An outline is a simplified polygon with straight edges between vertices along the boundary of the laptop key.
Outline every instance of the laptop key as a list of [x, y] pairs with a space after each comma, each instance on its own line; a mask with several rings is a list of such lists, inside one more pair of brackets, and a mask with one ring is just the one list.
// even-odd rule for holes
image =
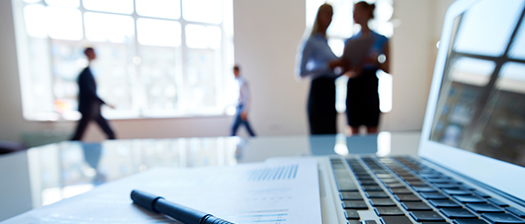
[[472, 218], [478, 218], [477, 215], [465, 209], [461, 208], [444, 208], [440, 209], [441, 213], [447, 217], [448, 218], [452, 219], [456, 219], [461, 218], [459, 219]]
[[390, 193], [391, 192], [394, 194], [406, 194], [410, 193], [410, 194], [413, 192], [406, 188], [393, 188], [395, 189], [390, 189]]
[[404, 202], [401, 204], [405, 210], [412, 211], [429, 211], [433, 209], [426, 204], [427, 203], [419, 202]]
[[501, 207], [506, 207], [510, 206], [508, 204], [494, 198], [488, 198], [490, 199], [486, 199], [491, 203]]
[[434, 192], [425, 192], [420, 194], [423, 198], [428, 199], [448, 199], [448, 197], [440, 193]]
[[506, 210], [511, 213], [519, 217], [524, 218], [525, 218], [525, 212], [520, 210], [513, 207], [507, 207]]
[[408, 184], [414, 187], [429, 187], [429, 185], [427, 183], [419, 181], [407, 181]]
[[375, 192], [366, 192], [367, 197], [370, 198], [391, 198], [388, 196], [390, 195], [385, 192], [381, 191], [382, 192], [377, 191]]
[[377, 182], [374, 180], [360, 180], [361, 185], [377, 185]]
[[392, 178], [392, 175], [390, 174], [377, 174], [377, 177], [380, 178]]
[[480, 191], [474, 190], [473, 193], [478, 196], [481, 197], [486, 198], [490, 198], [491, 196], [487, 194]]
[[375, 199], [370, 199], [370, 201], [371, 205], [375, 207], [378, 206], [396, 206], [396, 203], [390, 199], [378, 198], [373, 198]]
[[366, 220], [362, 223], [367, 224], [377, 224], [375, 220]]
[[389, 188], [405, 188], [405, 185], [404, 185], [400, 183], [394, 183], [392, 184], [384, 184]]
[[362, 186], [362, 188], [366, 191], [383, 191], [383, 188], [379, 186]]
[[362, 200], [363, 198], [361, 194], [362, 193], [356, 192], [341, 192], [340, 194], [340, 198], [343, 200]]
[[440, 178], [427, 178], [425, 179], [431, 183], [436, 184], [445, 184], [450, 183], [448, 179]]
[[356, 176], [359, 181], [366, 180], [373, 180], [375, 179], [368, 175], [366, 176]]
[[437, 192], [436, 189], [429, 187], [419, 187], [417, 186], [412, 188], [415, 188], [413, 189], [419, 192]]
[[460, 187], [458, 185], [454, 184], [449, 184], [446, 183], [442, 184], [434, 184], [434, 186], [439, 188], [442, 189], [459, 189]]
[[388, 179], [381, 179], [382, 182], [386, 184], [395, 183], [399, 183], [399, 181], [395, 179], [391, 178], [393, 179], [390, 178]]
[[401, 209], [396, 206], [393, 206], [389, 207], [378, 207], [374, 208], [375, 211], [378, 216], [400, 216], [404, 215], [404, 213]]
[[348, 220], [348, 223], [346, 224], [362, 224], [361, 221], [357, 220]]
[[445, 220], [442, 216], [437, 213], [433, 211], [414, 211], [410, 212], [411, 217], [418, 222], [427, 221], [445, 221]]
[[454, 199], [462, 203], [486, 203], [486, 200], [482, 198], [480, 198], [473, 196], [453, 196]]
[[360, 219], [360, 217], [358, 211], [354, 209], [345, 209], [346, 220], [347, 219]]
[[346, 209], [368, 209], [368, 205], [363, 201], [343, 201], [343, 208]]
[[460, 208], [463, 207], [459, 204], [451, 200], [429, 200], [429, 203], [433, 206], [439, 208]]
[[395, 199], [401, 202], [416, 202], [421, 201], [420, 198], [413, 194], [398, 194], [400, 195], [395, 195]]
[[456, 224], [489, 224], [485, 221], [480, 219], [455, 219], [453, 223]]
[[509, 223], [516, 224], [525, 224], [525, 221], [513, 215], [506, 213], [485, 213], [481, 215], [483, 216], [482, 217], [486, 219], [490, 222], [494, 224], [511, 224]]
[[479, 203], [468, 203], [466, 204], [467, 208], [468, 208], [478, 213], [497, 213], [506, 212], [500, 207], [498, 207], [491, 204]]
[[354, 192], [358, 191], [357, 185], [352, 180], [348, 179], [342, 179], [336, 178], [337, 180], [337, 184], [339, 191]]
[[463, 195], [467, 196], [472, 194], [471, 193], [467, 191], [463, 190], [453, 189], [443, 189], [442, 191], [447, 194], [452, 195], [458, 195], [463, 196]]
[[381, 220], [382, 224], [412, 224], [412, 222], [408, 217], [404, 216], [384, 216], [380, 218], [382, 219]]

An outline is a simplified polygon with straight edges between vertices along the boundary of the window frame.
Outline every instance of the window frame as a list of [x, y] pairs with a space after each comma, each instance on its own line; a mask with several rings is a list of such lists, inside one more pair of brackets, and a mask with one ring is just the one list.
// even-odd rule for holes
[[[138, 15], [137, 10], [137, 0], [132, 0], [133, 12], [129, 14], [89, 10], [84, 7], [84, 1], [80, 0], [78, 7], [62, 7], [80, 10], [82, 20], [82, 39], [77, 41], [52, 39], [47, 32], [44, 38], [33, 37], [26, 31], [24, 8], [29, 5], [42, 5], [46, 7], [51, 6], [44, 0], [33, 2], [26, 2], [22, 0], [12, 0], [15, 20], [15, 28], [19, 66], [23, 116], [26, 120], [37, 121], [58, 121], [77, 120], [81, 117], [73, 104], [73, 110], [65, 113], [59, 112], [56, 107], [57, 100], [62, 100], [53, 91], [56, 79], [53, 69], [53, 57], [51, 53], [52, 42], [75, 42], [80, 46], [85, 46], [101, 44], [120, 44], [107, 41], [89, 41], [86, 36], [85, 13], [97, 13], [111, 15], [130, 16], [133, 20], [133, 47], [126, 46], [133, 54], [133, 60], [142, 56], [140, 52], [141, 47], [158, 47], [149, 45], [143, 45], [139, 43], [138, 38], [137, 22], [139, 18], [179, 22], [181, 29], [180, 35], [181, 43], [177, 50], [181, 51], [179, 60], [182, 73], [175, 75], [183, 77], [188, 75], [188, 62], [189, 52], [194, 49], [187, 46], [185, 29], [187, 25], [200, 25], [217, 27], [221, 32], [220, 48], [213, 50], [214, 60], [218, 62], [211, 65], [214, 69], [212, 75], [213, 97], [214, 106], [204, 106], [197, 109], [182, 109], [178, 108], [155, 110], [143, 103], [137, 108], [132, 88], [128, 93], [131, 104], [130, 109], [123, 110], [124, 113], [102, 109], [104, 116], [109, 119], [136, 119], [159, 118], [177, 118], [219, 116], [230, 115], [229, 110], [236, 99], [224, 99], [222, 98], [235, 95], [228, 91], [235, 83], [230, 68], [233, 63], [233, 0], [221, 0], [222, 10], [222, 19], [220, 23], [207, 23], [184, 20], [183, 0], [179, 0], [180, 8], [180, 17], [176, 19], [163, 18]], [[50, 77], [46, 81], [50, 86], [43, 87], [49, 92], [50, 101], [45, 109], [36, 109], [32, 105], [35, 101], [34, 94], [31, 89], [35, 83], [31, 80], [34, 75], [29, 66], [34, 59], [31, 59], [30, 44], [31, 40], [45, 41], [48, 54], [44, 55], [45, 59], [38, 59], [47, 62], [46, 68], [38, 72]], [[184, 87], [183, 82], [178, 85], [183, 87], [176, 89], [177, 94], [183, 97], [190, 95], [187, 89], [192, 87]], [[140, 65], [129, 60], [126, 65], [134, 65], [135, 75], [140, 76]], [[131, 86], [129, 79], [130, 74], [126, 73], [124, 77], [128, 80], [127, 86]], [[144, 92], [142, 98], [149, 98], [148, 94]], [[141, 88], [147, 88], [143, 83]]]

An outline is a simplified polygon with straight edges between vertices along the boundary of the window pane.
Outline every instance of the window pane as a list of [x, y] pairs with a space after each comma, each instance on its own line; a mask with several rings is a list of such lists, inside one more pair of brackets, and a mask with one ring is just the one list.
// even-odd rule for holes
[[380, 109], [382, 113], [390, 112], [392, 109], [392, 93], [393, 87], [392, 89], [393, 84], [392, 82], [393, 80], [392, 75], [389, 74], [382, 71], [383, 70], [378, 70], [376, 74], [379, 80], [378, 86], [378, 90], [380, 99]]
[[344, 40], [342, 39], [330, 38], [328, 41], [328, 43], [331, 49], [336, 56], [342, 56], [344, 48]]
[[522, 23], [516, 36], [514, 42], [510, 51], [510, 57], [515, 58], [521, 59], [525, 59], [525, 23], [522, 22]]
[[[352, 36], [352, 29], [351, 29], [353, 21], [352, 14], [353, 2], [346, 0], [337, 0], [335, 1], [331, 1], [333, 8], [334, 12], [332, 22], [329, 27], [327, 31], [328, 35], [331, 37], [346, 38]], [[315, 8], [315, 12], [314, 19], [317, 13], [318, 5], [316, 10]]]
[[139, 18], [137, 22], [138, 39], [139, 43], [144, 45], [161, 46], [165, 46], [176, 47], [180, 46], [181, 42], [181, 27], [179, 23], [174, 21], [170, 21]]
[[45, 11], [45, 7], [42, 5], [29, 5], [25, 7], [24, 8], [24, 17], [25, 21], [26, 31], [29, 36], [35, 37], [39, 37], [43, 38], [47, 36], [46, 30], [46, 26], [47, 24], [45, 20], [46, 16]]
[[52, 82], [53, 78], [51, 73], [52, 69], [49, 56], [48, 39], [38, 38], [28, 38], [28, 64], [32, 65], [28, 67], [28, 73], [25, 73], [23, 77], [21, 76], [21, 81], [23, 81], [22, 90], [23, 96], [27, 96], [28, 101], [24, 103], [24, 115], [27, 115], [33, 119], [53, 119], [57, 116], [50, 116], [50, 113], [54, 112], [53, 100], [54, 99], [52, 90], [53, 86]]
[[145, 113], [149, 116], [160, 116], [173, 114], [174, 110], [179, 109], [179, 103], [181, 96], [181, 92], [184, 87], [182, 77], [181, 55], [180, 48], [172, 48], [148, 46], [140, 46], [140, 53], [142, 61], [139, 71], [141, 83], [146, 90], [146, 100], [147, 104], [145, 108]]
[[138, 14], [142, 16], [146, 16], [163, 18], [174, 19], [180, 19], [180, 0], [136, 0], [136, 9]]
[[[463, 16], [456, 42], [455, 46], [455, 50], [461, 52], [494, 56], [501, 56], [507, 47], [510, 36], [501, 34], [511, 34], [517, 22], [516, 18], [519, 18], [519, 15], [522, 11], [524, 2], [521, 0], [507, 0], [504, 5], [500, 0], [480, 1], [475, 5]], [[483, 24], [482, 26], [477, 24]]]
[[496, 65], [493, 61], [491, 61], [476, 59], [463, 57], [458, 59], [454, 62], [449, 75], [452, 82], [453, 81], [468, 84], [479, 86], [483, 86], [488, 83]]
[[503, 66], [497, 81], [496, 86], [497, 89], [512, 92], [518, 93], [525, 94], [525, 77], [523, 74], [525, 70], [525, 64], [519, 63], [515, 63], [511, 62], [507, 63]]
[[133, 90], [130, 82], [136, 71], [132, 63], [133, 49], [128, 46], [123, 44], [99, 43], [93, 45], [97, 54], [97, 58], [91, 66], [91, 68], [97, 82], [97, 92], [104, 101], [115, 106], [117, 110], [104, 111], [106, 115], [117, 114], [121, 114], [132, 109], [132, 101], [131, 99]]
[[49, 5], [58, 6], [69, 7], [78, 8], [79, 4], [79, 0], [45, 0], [45, 2]]
[[199, 22], [209, 23], [213, 23], [218, 24], [222, 22], [222, 11], [223, 9], [221, 0], [183, 0], [183, 16], [185, 20]]
[[392, 3], [385, 1], [378, 1], [377, 0], [376, 5], [375, 19], [381, 22], [388, 22], [392, 18], [394, 9], [393, 8]]
[[212, 26], [192, 25], [186, 25], [186, 43], [188, 47], [193, 48], [201, 48], [199, 49], [207, 48], [218, 49], [221, 45], [221, 32], [220, 28]]
[[50, 37], [55, 39], [76, 40], [81, 40], [83, 37], [82, 23], [81, 12], [77, 9], [66, 8], [50, 6], [46, 8], [46, 12], [48, 20], [47, 22], [48, 26], [48, 33]]
[[84, 16], [85, 20], [84, 22], [85, 26], [86, 34], [86, 38], [91, 41], [99, 41], [104, 42], [104, 41], [116, 43], [124, 43], [129, 42], [133, 40], [134, 32], [134, 23], [132, 17], [128, 16], [113, 15], [109, 14], [97, 13], [86, 12]]
[[202, 49], [190, 49], [187, 53], [187, 72], [184, 78], [185, 83], [184, 84], [187, 88], [186, 96], [185, 109], [194, 112], [206, 113], [205, 109], [217, 106], [217, 77], [218, 79], [217, 72], [221, 69], [217, 65], [217, 60], [220, 56], [217, 51]]
[[83, 0], [83, 4], [86, 9], [91, 10], [117, 13], [130, 14], [134, 12], [133, 0]]

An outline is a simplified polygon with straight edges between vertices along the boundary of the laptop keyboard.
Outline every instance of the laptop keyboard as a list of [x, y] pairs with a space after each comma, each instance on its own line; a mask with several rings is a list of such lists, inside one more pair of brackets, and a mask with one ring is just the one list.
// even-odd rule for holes
[[[525, 224], [525, 212], [515, 208], [488, 195], [432, 169], [409, 157], [362, 157], [364, 158], [331, 159], [331, 163], [335, 176], [343, 207], [345, 211], [345, 216], [350, 224], [378, 224], [373, 220], [361, 220], [358, 210], [373, 210], [380, 218], [382, 224], [408, 224], [412, 223], [435, 224], [443, 223], [466, 224]], [[350, 167], [349, 171], [345, 163]]]

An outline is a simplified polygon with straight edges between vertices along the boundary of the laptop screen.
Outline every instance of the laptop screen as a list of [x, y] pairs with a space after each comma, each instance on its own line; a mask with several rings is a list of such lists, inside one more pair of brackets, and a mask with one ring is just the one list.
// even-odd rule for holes
[[448, 48], [448, 53], [437, 105], [430, 135], [430, 141], [437, 142], [500, 160], [520, 166], [525, 167], [525, 23], [524, 19], [525, 7], [525, 0], [480, 0], [475, 3], [466, 11], [455, 18], [449, 46], [439, 46]]

